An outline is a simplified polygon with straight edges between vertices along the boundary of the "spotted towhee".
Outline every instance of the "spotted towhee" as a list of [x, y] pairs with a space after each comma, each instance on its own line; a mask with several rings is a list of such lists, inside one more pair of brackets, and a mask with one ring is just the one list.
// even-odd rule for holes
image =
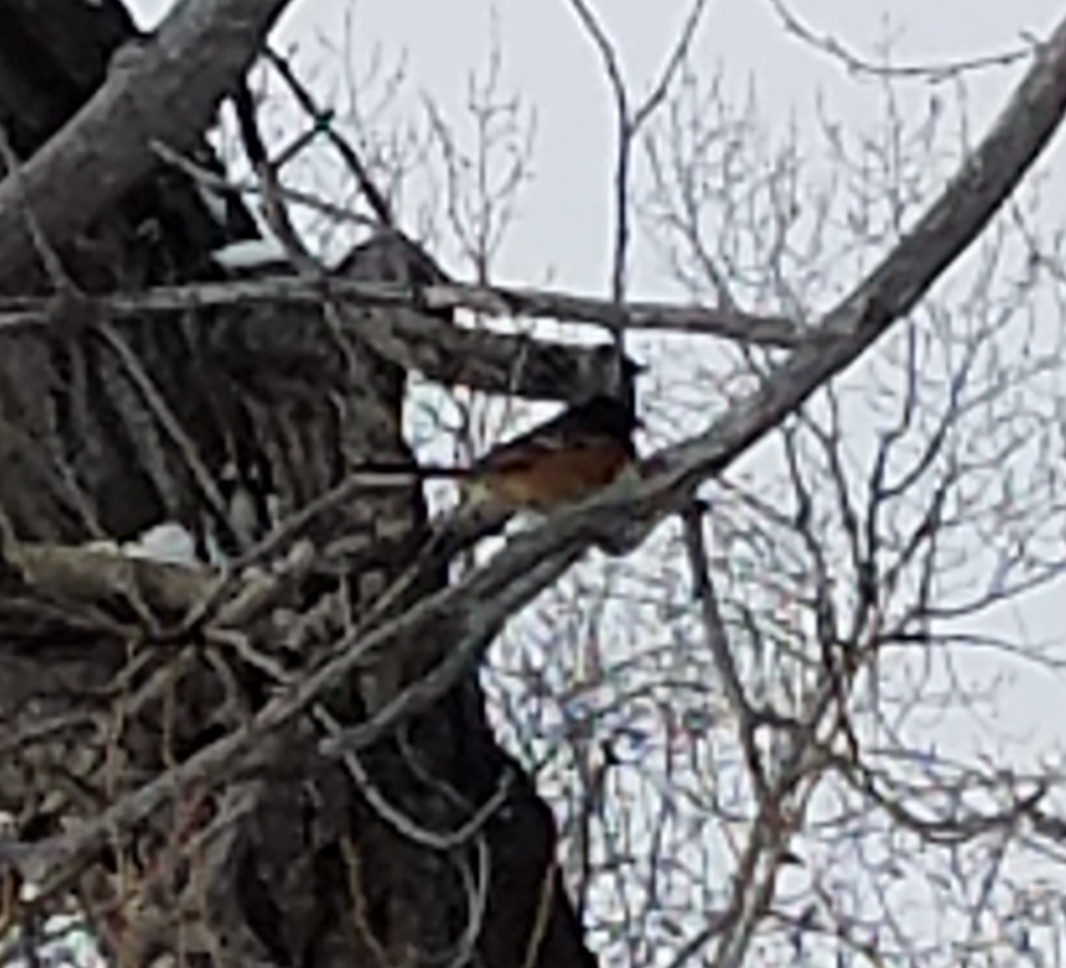
[[569, 407], [560, 414], [513, 439], [499, 444], [468, 468], [454, 470], [467, 501], [491, 504], [506, 511], [529, 510], [545, 512], [583, 499], [608, 486], [635, 467], [636, 455], [632, 435], [639, 423], [631, 406], [610, 396], [600, 395]]
[[511, 513], [523, 510], [546, 512], [581, 500], [608, 486], [635, 467], [637, 457], [632, 435], [640, 423], [631, 404], [601, 393], [569, 407], [558, 415], [519, 436], [499, 444], [469, 466], [362, 464], [357, 470], [388, 475], [397, 473], [419, 479], [448, 478], [458, 480], [464, 503]]

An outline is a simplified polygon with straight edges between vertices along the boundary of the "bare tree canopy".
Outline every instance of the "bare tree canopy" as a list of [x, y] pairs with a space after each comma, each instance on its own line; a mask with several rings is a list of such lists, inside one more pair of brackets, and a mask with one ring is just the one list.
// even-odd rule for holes
[[[940, 964], [921, 917], [901, 928], [895, 882], [935, 897], [941, 932], [966, 923], [966, 943], [1003, 965], [1033, 949], [1011, 920], [1037, 902], [1033, 883], [1008, 892], [1007, 848], [1059, 865], [1058, 769], [1029, 772], [986, 760], [964, 765], [923, 744], [919, 713], [967, 707], [950, 665], [956, 650], [994, 637], [964, 623], [1063, 575], [1062, 391], [1057, 381], [1066, 326], [1024, 321], [1060, 298], [1059, 250], [1028, 225], [1017, 189], [1066, 114], [1066, 21], [1025, 52], [1026, 71], [995, 120], [942, 185], [900, 151], [935, 153], [934, 125], [912, 142], [892, 130], [891, 163], [850, 165], [846, 140], [826, 127], [834, 164], [857, 181], [841, 244], [863, 254], [842, 298], [829, 299], [832, 253], [793, 244], [803, 218], [821, 241], [837, 204], [826, 195], [801, 214], [795, 171], [709, 163], [744, 142], [692, 63], [706, 3], [691, 3], [648, 94], [637, 99], [600, 12], [585, 0], [568, 3], [610, 86], [614, 137], [609, 291], [605, 297], [496, 281], [493, 260], [527, 170], [516, 103], [499, 96], [498, 50], [468, 98], [480, 142], [470, 158], [442, 110], [426, 98], [426, 137], [440, 158], [439, 232], [416, 244], [406, 152], [431, 166], [433, 154], [373, 129], [385, 116], [340, 118], [268, 42], [285, 2], [182, 0], [153, 32], [140, 35], [122, 4], [0, 1], [0, 825], [0, 964], [33, 962], [72, 922], [89, 933], [105, 964], [570, 966], [800, 963]], [[621, 394], [631, 407], [634, 338], [702, 347], [673, 371], [702, 373], [675, 434], [614, 486], [516, 530], [491, 506], [430, 513], [419, 459], [447, 437], [471, 456], [484, 399], [571, 402]], [[634, 298], [631, 267], [643, 235], [672, 253], [682, 300]], [[322, 199], [291, 171], [320, 149], [341, 161], [347, 195]], [[784, 29], [859, 73], [871, 65], [775, 2]], [[959, 307], [938, 289], [965, 253], [981, 262]], [[274, 83], [303, 124], [266, 137]], [[449, 275], [431, 242], [444, 235], [466, 269]], [[747, 481], [740, 458], [763, 461], [765, 478]], [[928, 871], [899, 844], [932, 852]], [[357, 240], [337, 256], [336, 225]], [[210, 136], [228, 98], [225, 137]], [[1003, 646], [1037, 662], [1038, 648]]]

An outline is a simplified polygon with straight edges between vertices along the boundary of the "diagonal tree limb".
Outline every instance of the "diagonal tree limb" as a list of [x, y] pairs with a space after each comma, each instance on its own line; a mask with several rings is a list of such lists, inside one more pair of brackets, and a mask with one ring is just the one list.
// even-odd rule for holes
[[194, 783], [214, 783], [248, 761], [266, 738], [309, 708], [326, 687], [373, 659], [376, 652], [447, 631], [455, 645], [439, 666], [381, 710], [373, 720], [322, 746], [332, 756], [368, 743], [408, 715], [432, 702], [479, 656], [508, 617], [556, 579], [606, 530], [637, 514], [650, 525], [681, 508], [701, 482], [717, 474], [800, 405], [828, 379], [851, 363], [899, 318], [911, 310], [938, 277], [980, 232], [1049, 140], [1066, 111], [1066, 19], [1047, 42], [992, 129], [918, 224], [816, 329], [827, 341], [798, 350], [770, 374], [763, 387], [741, 400], [704, 433], [664, 455], [663, 466], [636, 486], [619, 485], [599, 498], [553, 517], [543, 527], [512, 540], [496, 557], [453, 586], [423, 599], [402, 615], [363, 636], [339, 642], [328, 660], [285, 693], [269, 702], [246, 728], [211, 745], [65, 835], [37, 845], [0, 844], [0, 858], [17, 862], [37, 856], [56, 871], [103, 848], [115, 831], [128, 829]]
[[180, 147], [188, 146], [211, 124], [218, 103], [244, 73], [288, 0], [183, 0], [150, 38], [122, 47], [111, 62], [108, 79], [78, 114], [33, 156], [23, 168], [20, 187], [9, 178], [0, 183], [0, 279], [7, 278], [34, 258], [34, 250], [21, 212], [27, 204], [33, 211], [43, 234], [54, 247], [62, 244], [97, 218], [158, 163], [150, 144], [159, 139]]

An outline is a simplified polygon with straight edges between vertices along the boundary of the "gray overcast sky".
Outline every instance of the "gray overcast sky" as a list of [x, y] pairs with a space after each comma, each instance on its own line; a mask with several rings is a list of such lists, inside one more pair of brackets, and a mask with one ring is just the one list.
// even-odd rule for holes
[[[309, 56], [320, 49], [312, 40], [317, 32], [339, 43], [346, 14], [354, 10], [358, 50], [366, 54], [379, 42], [387, 56], [406, 51], [413, 94], [424, 89], [445, 106], [459, 107], [465, 98], [468, 71], [484, 66], [491, 10], [499, 12], [508, 88], [537, 108], [539, 123], [534, 165], [536, 179], [525, 195], [521, 219], [508, 239], [499, 269], [504, 277], [539, 279], [550, 269], [561, 284], [602, 291], [607, 277], [612, 127], [609, 102], [598, 58], [563, 0], [356, 0], [296, 0], [282, 24], [283, 42], [300, 41]], [[751, 82], [757, 87], [763, 121], [786, 126], [794, 110], [802, 121], [820, 91], [835, 115], [860, 122], [875, 117], [876, 84], [851, 82], [837, 64], [786, 35], [769, 0], [711, 0], [696, 56], [706, 58], [708, 76], [720, 64], [727, 90], [741, 97]], [[935, 61], [991, 53], [1018, 46], [1022, 33], [1044, 36], [1062, 7], [1054, 0], [1015, 0], [1010, 4], [952, 0], [798, 0], [790, 8], [818, 33], [831, 33], [853, 50], [872, 58], [888, 24], [899, 39], [894, 48], [900, 61]], [[687, 0], [603, 0], [595, 5], [622, 52], [635, 91], [644, 91], [661, 63], [687, 11]], [[979, 127], [1001, 102], [1017, 70], [992, 70], [968, 78], [972, 121]], [[151, 26], [170, 8], [170, 0], [131, 0], [143, 27]], [[638, 281], [645, 293], [663, 282], [643, 266]], [[559, 231], [560, 214], [565, 214], [566, 230]]]

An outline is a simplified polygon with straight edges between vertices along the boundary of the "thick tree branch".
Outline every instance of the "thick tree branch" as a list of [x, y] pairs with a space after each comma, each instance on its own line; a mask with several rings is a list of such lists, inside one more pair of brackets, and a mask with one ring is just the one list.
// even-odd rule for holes
[[[393, 284], [287, 277], [163, 287], [136, 294], [117, 294], [90, 300], [102, 317], [120, 319], [209, 307], [249, 306], [263, 303], [314, 306], [329, 300], [338, 304], [390, 308], [390, 313], [373, 314], [343, 313], [341, 322], [388, 360], [446, 385], [461, 385], [488, 392], [546, 399], [579, 399], [609, 383], [616, 364], [614, 355], [593, 347], [464, 327], [414, 308], [410, 288]], [[517, 314], [575, 322], [603, 323], [616, 331], [626, 327], [705, 334], [765, 345], [794, 346], [812, 338], [786, 318], [749, 316], [739, 313], [656, 303], [631, 303], [620, 306], [605, 301], [546, 290], [513, 290], [452, 283], [426, 287], [418, 298], [429, 309], [471, 308], [489, 316]], [[51, 301], [33, 297], [0, 298], [0, 330], [49, 325], [54, 315]]]
[[[521, 316], [600, 325], [614, 329], [653, 330], [711, 336], [751, 344], [785, 348], [796, 348], [809, 340], [810, 332], [787, 317], [755, 314], [671, 303], [630, 301], [623, 304], [546, 289], [490, 287], [455, 282], [424, 287], [418, 297], [427, 310], [467, 309], [491, 316]], [[139, 294], [118, 294], [101, 300], [111, 314], [120, 316], [172, 311], [201, 307], [259, 303], [320, 304], [326, 296], [337, 301], [366, 305], [403, 308], [413, 304], [410, 288], [394, 284], [362, 282], [340, 279], [321, 280], [292, 276], [281, 276], [251, 280], [159, 287]], [[31, 315], [47, 313], [47, 303], [31, 297], [0, 299], [0, 327], [32, 322]], [[422, 338], [426, 324], [412, 324], [409, 320], [404, 324], [422, 328], [410, 334]]]
[[[329, 300], [339, 304], [390, 308], [388, 314], [342, 314], [342, 322], [385, 358], [409, 370], [414, 369], [443, 384], [468, 386], [483, 391], [546, 399], [579, 398], [607, 384], [616, 360], [598, 348], [464, 327], [414, 308], [411, 288], [394, 284], [290, 276], [156, 288], [143, 293], [106, 296], [93, 300], [102, 316], [116, 319], [210, 307], [248, 306], [262, 303], [315, 306]], [[658, 303], [629, 303], [624, 305], [547, 290], [511, 290], [453, 283], [429, 286], [418, 295], [429, 310], [472, 309], [487, 315], [517, 315], [604, 324], [615, 330], [628, 327], [711, 335], [751, 343], [783, 347], [799, 345], [811, 337], [787, 319]], [[0, 329], [48, 324], [53, 317], [51, 300], [18, 297], [0, 300]]]
[[218, 102], [242, 76], [288, 0], [184, 0], [147, 41], [128, 44], [113, 58], [108, 79], [79, 113], [24, 165], [20, 186], [11, 177], [0, 183], [0, 279], [7, 278], [35, 257], [23, 215], [26, 205], [33, 211], [44, 235], [56, 247], [90, 224], [158, 163], [150, 145], [157, 140], [179, 147], [189, 146], [212, 121]]

